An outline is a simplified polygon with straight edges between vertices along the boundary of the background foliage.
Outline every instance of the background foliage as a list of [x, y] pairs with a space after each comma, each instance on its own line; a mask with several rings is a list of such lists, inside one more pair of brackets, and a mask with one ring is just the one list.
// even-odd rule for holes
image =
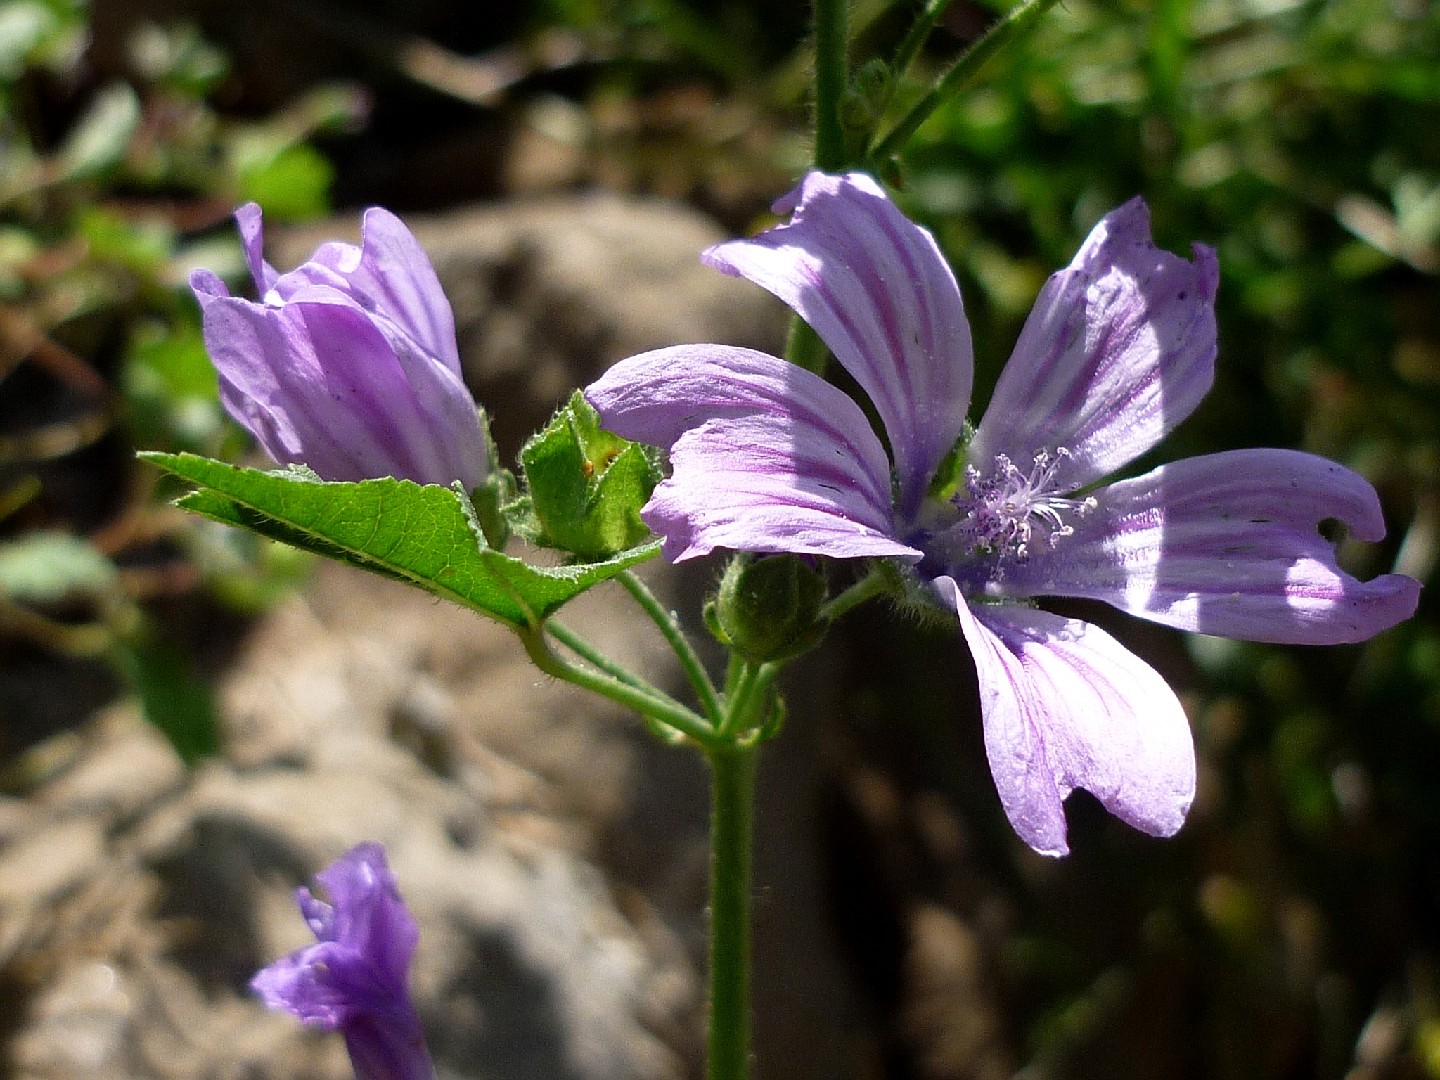
[[[737, 231], [755, 228], [806, 161], [804, 5], [770, 0], [543, 0], [508, 6], [386, 2], [229, 5], [12, 0], [0, 7], [0, 636], [4, 786], [22, 794], [46, 740], [124, 680], [188, 757], [214, 748], [204, 623], [217, 611], [250, 612], [299, 578], [292, 551], [171, 513], [158, 472], [133, 460], [135, 447], [239, 458], [246, 447], [221, 415], [185, 277], [194, 264], [240, 273], [239, 251], [223, 223], [234, 203], [255, 198], [273, 220], [301, 220], [375, 201], [406, 210], [593, 184], [689, 200]], [[1182, 837], [1162, 845], [1132, 834], [1077, 795], [1072, 808], [1076, 853], [1066, 864], [1037, 864], [1006, 831], [980, 754], [967, 665], [951, 640], [869, 620], [829, 646], [845, 663], [826, 718], [839, 742], [909, 801], [937, 797], [961, 839], [938, 854], [918, 826], [880, 826], [859, 807], [835, 852], [838, 886], [830, 907], [874, 993], [886, 1074], [959, 1075], [907, 1052], [901, 1013], [903, 904], [932, 899], [975, 928], [1001, 1019], [1006, 1059], [1027, 1076], [1440, 1077], [1440, 794], [1440, 627], [1428, 593], [1418, 619], [1364, 646], [1307, 651], [1181, 638], [1083, 609], [1153, 660], [1184, 691], [1202, 756], [1201, 799]], [[1440, 9], [1422, 0], [1070, 0], [921, 130], [897, 168], [907, 209], [934, 228], [958, 270], [975, 330], [983, 402], [1039, 286], [1105, 209], [1142, 192], [1166, 247], [1204, 240], [1221, 252], [1221, 371], [1214, 394], [1162, 451], [1166, 457], [1248, 445], [1299, 446], [1347, 462], [1378, 485], [1392, 529], [1388, 542], [1348, 552], [1353, 570], [1434, 577], [1440, 504]], [[888, 54], [908, 24], [908, 5], [862, 0], [854, 7], [855, 57]], [[936, 70], [994, 17], [984, 4], [954, 0], [921, 59]], [[902, 83], [889, 101], [896, 113], [919, 89]], [[55, 671], [74, 682], [57, 705]]]

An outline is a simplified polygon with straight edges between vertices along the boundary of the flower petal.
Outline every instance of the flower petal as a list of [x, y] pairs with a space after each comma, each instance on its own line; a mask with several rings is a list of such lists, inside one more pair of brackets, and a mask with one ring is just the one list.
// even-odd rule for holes
[[289, 1012], [304, 1023], [335, 1029], [350, 1018], [357, 1009], [350, 986], [352, 970], [363, 968], [355, 951], [334, 941], [325, 941], [294, 952], [261, 969], [251, 980], [250, 987], [269, 1008]]
[[343, 405], [353, 427], [358, 422], [391, 459], [390, 475], [423, 483], [447, 485], [459, 480], [470, 490], [482, 483], [488, 469], [488, 450], [474, 400], [456, 373], [426, 352], [385, 317], [364, 312], [340, 296], [302, 300], [303, 292], [283, 310], [303, 320], [319, 366], [326, 376], [326, 388], [332, 399]]
[[400, 896], [395, 879], [389, 868], [383, 847], [376, 843], [363, 843], [352, 849], [317, 875], [317, 879], [327, 888], [335, 914], [334, 931], [336, 939], [364, 956], [393, 984], [402, 988], [406, 985], [410, 963], [419, 938], [418, 928]]
[[422, 1029], [413, 1011], [407, 1016], [386, 1021], [367, 1016], [358, 1018], [345, 1026], [345, 1042], [357, 1080], [434, 1080], [435, 1072], [426, 1047]]
[[852, 447], [836, 443], [797, 417], [756, 416], [711, 420], [684, 434], [671, 450], [672, 476], [659, 485], [640, 515], [650, 528], [664, 538], [664, 555], [673, 562], [693, 558], [720, 548], [757, 552], [785, 552], [846, 558], [890, 556], [918, 560], [922, 553], [895, 539], [890, 506], [878, 506], [861, 495], [860, 487], [868, 478], [856, 474]]
[[661, 349], [622, 360], [584, 392], [607, 428], [628, 439], [671, 447], [672, 475], [657, 488], [641, 517], [665, 539], [665, 556], [673, 561], [700, 556], [720, 546], [744, 551], [822, 554], [835, 557], [892, 556], [916, 559], [920, 553], [895, 539], [887, 460], [880, 444], [855, 401], [819, 377], [781, 359], [754, 350], [709, 344]]
[[251, 987], [269, 1007], [289, 1012], [305, 1023], [342, 1031], [358, 1080], [433, 1080], [434, 1074], [417, 1014], [408, 992], [408, 968], [418, 940], [418, 929], [401, 899], [381, 845], [369, 843], [356, 846], [316, 876], [329, 892], [332, 904], [322, 903], [302, 887], [296, 893], [303, 916], [322, 940], [266, 966], [251, 981]]
[[1007, 594], [1083, 596], [1103, 600], [1145, 619], [1201, 633], [1252, 640], [1307, 644], [1331, 644], [1364, 640], [1411, 616], [1417, 606], [1420, 584], [1405, 575], [1388, 574], [1363, 582], [1339, 569], [1333, 545], [1318, 529], [1327, 519], [1342, 522], [1356, 540], [1379, 540], [1386, 532], [1378, 499], [1369, 482], [1349, 469], [1317, 456], [1283, 449], [1250, 449], [1185, 459], [1096, 491], [1097, 510], [1075, 522], [1075, 533], [1005, 574], [1002, 584]]
[[243, 205], [235, 210], [234, 215], [247, 264], [256, 288], [262, 299], [275, 285], [279, 275], [265, 260], [263, 254], [263, 215], [259, 205], [252, 202]]
[[1008, 606], [967, 606], [953, 580], [943, 576], [934, 582], [935, 589], [957, 612], [976, 667], [980, 691], [987, 756], [1003, 807], [1018, 836], [1039, 853], [1056, 856], [1068, 853], [1063, 801], [1075, 787], [1089, 791], [1115, 816], [1149, 835], [1171, 836], [1181, 827], [1194, 797], [1196, 771], [1193, 743], [1183, 707], [1159, 674], [1096, 626], [1037, 610]]
[[362, 221], [362, 246], [337, 242], [324, 243], [305, 264], [280, 277], [275, 285], [278, 294], [287, 301], [306, 285], [323, 283], [351, 296], [364, 308], [384, 315], [410, 335], [422, 350], [439, 359], [457, 378], [462, 376], [452, 309], [426, 252], [403, 222], [390, 211], [375, 206], [365, 211]]
[[836, 177], [813, 171], [776, 211], [795, 210], [790, 222], [749, 239], [720, 244], [704, 253], [703, 261], [729, 274], [742, 276], [774, 293], [807, 320], [871, 398], [885, 426], [896, 458], [902, 519], [914, 515], [935, 470], [962, 432], [970, 397], [973, 367], [970, 331], [954, 276], [930, 233], [906, 219], [872, 178], [858, 172]]
[[1057, 490], [1072, 490], [1101, 479], [1150, 448], [1193, 411], [1212, 384], [1216, 351], [1214, 300], [1218, 284], [1218, 264], [1211, 248], [1195, 244], [1193, 262], [1156, 248], [1150, 236], [1148, 209], [1137, 197], [1106, 216], [1095, 227], [1068, 268], [1053, 275], [1041, 291], [970, 446], [968, 459], [983, 469], [1000, 453], [1024, 467], [1038, 451], [1068, 450], [1054, 472]]
[[336, 940], [337, 933], [335, 912], [332, 906], [316, 898], [308, 889], [301, 887], [296, 891], [296, 898], [305, 922], [319, 941], [327, 941]]
[[212, 282], [199, 275], [193, 283], [202, 306], [206, 346], [219, 373], [222, 402], [230, 413], [253, 433], [264, 450], [279, 463], [305, 463], [327, 480], [356, 480], [391, 475], [424, 483], [448, 484], [458, 479], [472, 487], [482, 482], [488, 465], [488, 452], [472, 398], [457, 377], [381, 316], [370, 315], [344, 295], [312, 285], [281, 308], [214, 294]]
[[354, 424], [346, 412], [322, 391], [325, 377], [316, 362], [303, 323], [274, 309], [210, 291], [208, 276], [198, 272], [191, 281], [202, 308], [205, 344], [218, 373], [221, 400], [228, 412], [252, 433], [266, 454], [281, 464], [307, 462], [322, 476], [335, 479], [387, 474], [389, 462], [367, 441], [347, 437]]

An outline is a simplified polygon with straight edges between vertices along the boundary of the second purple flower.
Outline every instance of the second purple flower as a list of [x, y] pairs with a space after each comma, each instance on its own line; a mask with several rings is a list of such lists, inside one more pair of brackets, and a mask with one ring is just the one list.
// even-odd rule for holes
[[807, 320], [870, 398], [889, 438], [889, 456], [856, 402], [820, 377], [767, 353], [715, 344], [675, 346], [623, 360], [585, 392], [607, 427], [632, 440], [669, 447], [672, 470], [642, 513], [674, 561], [717, 549], [898, 559], [958, 621], [978, 672], [987, 756], [1003, 806], [1019, 837], [1040, 853], [1067, 852], [1063, 801], [1074, 788], [1086, 788], [1120, 819], [1154, 836], [1178, 831], [1194, 797], [1195, 759], [1188, 723], [1177, 697], [1155, 671], [1097, 626], [1041, 611], [1032, 604], [1039, 595], [1089, 597], [1172, 627], [1251, 640], [1316, 644], [1362, 641], [1414, 613], [1420, 585], [1399, 574], [1362, 582], [1341, 570], [1319, 524], [1335, 518], [1360, 540], [1379, 540], [1385, 530], [1376, 493], [1363, 478], [1328, 460], [1289, 450], [1242, 450], [1183, 460], [1104, 486], [1096, 485], [1155, 445], [1195, 409], [1212, 384], [1216, 353], [1214, 252], [1197, 244], [1190, 261], [1155, 248], [1144, 203], [1135, 199], [1100, 220], [1072, 262], [1045, 285], [955, 475], [940, 472], [965, 431], [973, 368], [970, 333], [956, 281], [930, 234], [906, 219], [869, 176], [810, 174], [776, 212], [793, 212], [789, 224], [708, 250], [705, 262], [768, 288]]
[[386, 476], [445, 486], [459, 480], [470, 490], [482, 484], [489, 468], [487, 442], [474, 400], [463, 382], [451, 309], [425, 252], [398, 217], [374, 207], [364, 213], [362, 244], [326, 243], [304, 265], [281, 275], [262, 256], [262, 211], [249, 203], [235, 214], [259, 302], [232, 296], [216, 275], [200, 269], [190, 281], [202, 309], [205, 344], [219, 375], [221, 400], [228, 412], [254, 435], [263, 450], [281, 464], [305, 464], [325, 480], [354, 481]]

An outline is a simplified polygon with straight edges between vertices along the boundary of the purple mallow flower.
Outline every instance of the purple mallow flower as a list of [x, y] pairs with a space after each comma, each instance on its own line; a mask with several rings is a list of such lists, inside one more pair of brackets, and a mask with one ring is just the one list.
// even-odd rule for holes
[[252, 433], [266, 453], [282, 464], [304, 463], [326, 480], [352, 481], [387, 476], [446, 486], [458, 480], [473, 489], [484, 480], [488, 467], [487, 445], [475, 403], [462, 379], [452, 312], [424, 250], [400, 220], [382, 208], [371, 208], [364, 214], [362, 246], [327, 242], [299, 268], [281, 275], [263, 259], [261, 209], [247, 203], [235, 215], [260, 302], [233, 297], [215, 274], [198, 269], [190, 282], [202, 309], [205, 343], [219, 374], [221, 400], [229, 413]]
[[254, 976], [251, 987], [270, 1008], [287, 1011], [305, 1023], [342, 1032], [358, 1080], [433, 1080], [434, 1072], [407, 986], [409, 965], [418, 940], [418, 929], [400, 896], [381, 845], [368, 842], [355, 847], [317, 875], [332, 901], [323, 903], [302, 887], [296, 891], [301, 913], [319, 941], [273, 963]]
[[1181, 704], [1158, 674], [1099, 627], [1034, 608], [1031, 598], [1048, 595], [1095, 598], [1152, 621], [1203, 633], [1263, 641], [1321, 644], [1361, 641], [1409, 616], [1417, 606], [1419, 583], [1397, 574], [1362, 582], [1342, 571], [1318, 525], [1333, 518], [1363, 541], [1385, 532], [1377, 495], [1364, 479], [1336, 463], [1291, 450], [1242, 450], [1183, 460], [1102, 487], [1096, 484], [1152, 447], [1194, 410], [1211, 385], [1217, 345], [1213, 305], [1219, 274], [1213, 250], [1197, 244], [1189, 261], [1154, 247], [1143, 201], [1133, 199], [1097, 224], [1070, 266], [1047, 281], [955, 473], [945, 463], [966, 432], [973, 366], [970, 334], [956, 281], [930, 234], [905, 218], [869, 176], [811, 174], [777, 209], [790, 223], [705, 252], [706, 263], [771, 290], [810, 323], [871, 400], [889, 438], [890, 457], [854, 400], [812, 373], [762, 352], [711, 344], [667, 348], [623, 360], [585, 392], [607, 427], [630, 439], [669, 447], [672, 469], [642, 513], [673, 561], [721, 549], [900, 559], [934, 599], [956, 615], [977, 667], [988, 759], [1004, 809], [1021, 839], [1045, 855], [1067, 852], [1063, 801], [1074, 788], [1086, 788], [1119, 818], [1152, 835], [1173, 835], [1191, 806], [1195, 784], [1194, 748]]

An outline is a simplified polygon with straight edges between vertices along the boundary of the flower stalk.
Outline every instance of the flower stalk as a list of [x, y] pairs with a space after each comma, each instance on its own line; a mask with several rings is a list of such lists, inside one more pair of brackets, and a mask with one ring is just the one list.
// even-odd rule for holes
[[750, 1039], [751, 909], [755, 780], [758, 746], [735, 742], [713, 748], [706, 756], [711, 769], [712, 794], [709, 968], [710, 1006], [708, 1044], [708, 1080], [744, 1080], [749, 1075]]
[[717, 727], [722, 718], [722, 705], [714, 684], [699, 657], [680, 627], [674, 613], [665, 609], [648, 587], [637, 575], [628, 571], [617, 576], [620, 583], [658, 628], [672, 650], [686, 675], [708, 719]]
[[[543, 672], [635, 711], [684, 735], [704, 747], [715, 742], [715, 733], [709, 722], [658, 689], [639, 680], [621, 676], [609, 661], [597, 671], [571, 663], [558, 656], [550, 647], [544, 626], [518, 631], [518, 635], [532, 663]], [[566, 638], [581, 643], [581, 649], [575, 650], [582, 656], [592, 655], [589, 646], [570, 631], [562, 631]]]

